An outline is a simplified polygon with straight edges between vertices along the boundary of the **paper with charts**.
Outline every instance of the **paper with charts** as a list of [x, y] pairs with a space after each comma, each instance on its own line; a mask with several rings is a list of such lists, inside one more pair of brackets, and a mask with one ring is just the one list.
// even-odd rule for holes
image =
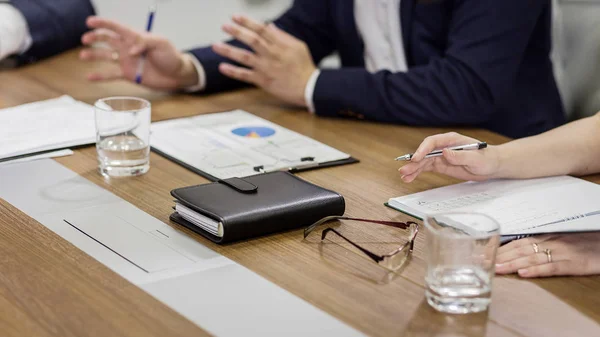
[[249, 176], [271, 171], [306, 167], [339, 160], [349, 159], [350, 155], [244, 111], [236, 111], [217, 113], [152, 123], [151, 144], [152, 148], [185, 164], [219, 179]]
[[497, 220], [500, 224], [502, 234], [507, 235], [560, 232], [593, 231], [600, 230], [600, 185], [580, 179], [567, 176], [523, 180], [494, 180], [483, 182], [469, 182], [439, 188], [401, 197], [389, 199], [388, 205], [396, 209], [420, 218], [435, 214], [451, 212], [474, 212], [486, 214]]

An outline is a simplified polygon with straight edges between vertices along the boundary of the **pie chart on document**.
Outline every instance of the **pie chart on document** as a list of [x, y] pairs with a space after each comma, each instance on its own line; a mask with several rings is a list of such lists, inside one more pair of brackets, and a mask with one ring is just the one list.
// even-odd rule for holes
[[274, 135], [277, 132], [273, 128], [260, 126], [250, 126], [246, 127], [240, 127], [232, 130], [231, 132], [236, 135], [241, 137], [254, 138], [266, 138]]

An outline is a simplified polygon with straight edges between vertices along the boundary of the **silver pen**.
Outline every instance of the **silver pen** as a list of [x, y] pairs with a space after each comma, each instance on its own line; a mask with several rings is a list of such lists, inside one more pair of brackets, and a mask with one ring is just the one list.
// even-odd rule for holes
[[[447, 148], [450, 150], [457, 151], [474, 150], [478, 150], [487, 148], [488, 143], [484, 142], [479, 142], [479, 143], [457, 146]], [[409, 161], [413, 159], [414, 154], [406, 154], [396, 158], [395, 161]], [[437, 157], [443, 155], [443, 150], [436, 150], [431, 152], [424, 157], [425, 158]]]

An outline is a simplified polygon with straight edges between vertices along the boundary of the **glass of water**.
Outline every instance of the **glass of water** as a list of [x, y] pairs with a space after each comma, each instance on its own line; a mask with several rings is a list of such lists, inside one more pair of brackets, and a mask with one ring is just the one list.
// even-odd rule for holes
[[131, 97], [111, 97], [98, 100], [95, 104], [96, 138], [96, 143], [100, 174], [109, 177], [125, 177], [142, 175], [149, 170], [149, 146], [151, 115], [151, 104], [147, 100]]
[[500, 239], [499, 230], [499, 224], [493, 219], [483, 214], [469, 213], [449, 213], [431, 216], [425, 219], [428, 253], [428, 265], [426, 279], [426, 293], [427, 303], [437, 310], [445, 313], [464, 314], [485, 311], [489, 306], [491, 299], [492, 282], [495, 271], [495, 258]]

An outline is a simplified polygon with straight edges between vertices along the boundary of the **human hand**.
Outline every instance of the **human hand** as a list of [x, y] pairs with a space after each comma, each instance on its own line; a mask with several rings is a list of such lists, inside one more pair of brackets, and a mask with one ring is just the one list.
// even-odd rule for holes
[[306, 107], [304, 95], [306, 85], [311, 75], [316, 69], [309, 51], [305, 43], [280, 29], [273, 24], [262, 24], [243, 16], [233, 16], [233, 24], [227, 24], [222, 27], [224, 31], [249, 46], [254, 51], [249, 51], [226, 44], [220, 43], [213, 45], [213, 49], [217, 54], [237, 62], [249, 68], [240, 67], [225, 63], [220, 64], [219, 69], [224, 75], [238, 80], [253, 84], [286, 101], [301, 106]]
[[[548, 235], [527, 238], [511, 242], [499, 248], [497, 258], [496, 273], [501, 274], [518, 273], [519, 276], [526, 278], [573, 275], [591, 275], [600, 274], [600, 233], [575, 233], [571, 234], [564, 234]], [[551, 260], [546, 252], [547, 248], [550, 252]]]
[[[87, 22], [88, 27], [94, 30], [82, 35], [82, 42], [87, 48], [81, 51], [80, 58], [87, 61], [99, 60], [116, 62], [119, 66], [109, 71], [92, 73], [87, 77], [92, 81], [102, 81], [120, 79], [135, 80], [138, 63], [142, 54], [146, 52], [142, 84], [150, 88], [166, 90], [172, 90], [192, 86], [198, 83], [198, 75], [189, 56], [178, 51], [168, 40], [145, 32], [141, 33], [131, 29], [114, 21], [97, 17], [88, 17]], [[91, 46], [98, 42], [105, 42], [109, 48], [92, 48]]]
[[480, 181], [492, 178], [499, 171], [500, 162], [497, 148], [492, 146], [485, 149], [474, 151], [453, 151], [444, 149], [443, 156], [424, 159], [425, 155], [434, 150], [453, 146], [463, 145], [480, 142], [478, 140], [453, 132], [450, 133], [440, 134], [428, 137], [423, 141], [415, 153], [410, 163], [399, 169], [403, 181], [409, 183], [415, 180], [417, 176], [423, 172], [435, 172], [440, 173], [463, 180], [467, 180]]

